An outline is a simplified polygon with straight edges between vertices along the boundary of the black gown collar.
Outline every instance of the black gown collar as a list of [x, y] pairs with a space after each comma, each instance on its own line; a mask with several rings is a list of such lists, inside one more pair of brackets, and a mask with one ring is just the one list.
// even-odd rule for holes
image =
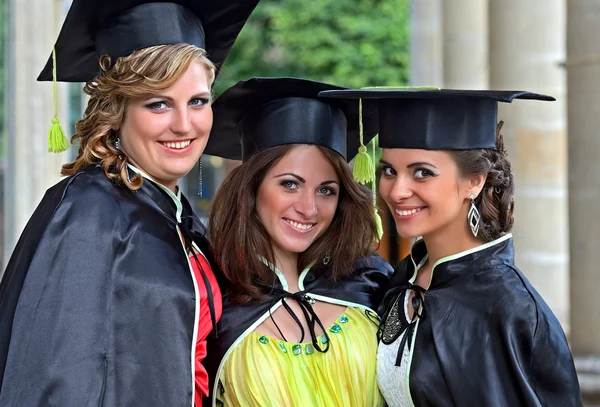
[[152, 179], [148, 174], [129, 163], [127, 163], [128, 176], [132, 177], [138, 174], [146, 180], [151, 182], [143, 182], [141, 190], [150, 196], [151, 199], [168, 215], [174, 218], [177, 223], [181, 223], [183, 208], [182, 201], [182, 195], [178, 187], [176, 194], [168, 188]]
[[[463, 277], [468, 274], [474, 264], [481, 259], [488, 259], [493, 256], [497, 261], [505, 263], [513, 263], [514, 253], [512, 238], [512, 234], [508, 233], [495, 240], [481, 245], [440, 259], [432, 266], [431, 281], [428, 290], [430, 290], [442, 287], [450, 283], [457, 278]], [[410, 255], [412, 263], [412, 274], [407, 277], [412, 281], [416, 275], [417, 266], [427, 255], [427, 249], [424, 240], [420, 239], [413, 244]]]

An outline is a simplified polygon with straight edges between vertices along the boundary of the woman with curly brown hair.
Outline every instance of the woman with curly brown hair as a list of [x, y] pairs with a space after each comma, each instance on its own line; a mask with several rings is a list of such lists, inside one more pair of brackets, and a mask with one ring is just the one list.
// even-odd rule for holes
[[[222, 94], [214, 104], [216, 122], [207, 151], [244, 160], [223, 182], [213, 203], [209, 223], [210, 234], [217, 260], [223, 272], [223, 316], [218, 324], [219, 338], [209, 340], [207, 367], [213, 384], [207, 405], [258, 407], [277, 406], [382, 406], [384, 402], [376, 384], [377, 323], [375, 313], [392, 268], [373, 252], [377, 234], [372, 195], [355, 181], [346, 159], [356, 156], [359, 145], [359, 106], [357, 102], [318, 101], [317, 94], [324, 89], [341, 89], [333, 85], [295, 78], [253, 78], [239, 83]], [[365, 141], [374, 137], [374, 109], [364, 106]]]
[[[48, 190], [20, 238], [0, 286], [0, 406], [201, 406], [201, 399], [208, 394], [208, 377], [202, 362], [206, 354], [206, 340], [221, 313], [221, 296], [213, 270], [215, 266], [204, 228], [177, 186], [178, 180], [189, 172], [202, 155], [212, 126], [211, 89], [217, 65], [221, 64], [258, 0], [207, 2], [90, 1], [74, 0], [55, 47], [57, 60], [55, 75], [58, 80], [87, 81], [84, 90], [90, 97], [83, 119], [78, 122], [73, 140], [79, 144], [77, 160], [63, 166], [64, 180]], [[51, 63], [39, 77], [43, 80], [50, 79]]]
[[380, 310], [382, 321], [379, 332], [380, 343], [377, 360], [378, 384], [389, 406], [582, 406], [581, 396], [571, 354], [561, 326], [548, 306], [515, 264], [512, 240], [514, 179], [497, 122], [497, 102], [511, 102], [514, 98], [552, 100], [550, 96], [508, 91], [419, 90], [365, 89], [356, 91], [324, 92], [322, 96], [378, 99], [382, 173], [379, 189], [394, 218], [399, 235], [405, 238], [417, 238], [408, 257], [397, 267]]

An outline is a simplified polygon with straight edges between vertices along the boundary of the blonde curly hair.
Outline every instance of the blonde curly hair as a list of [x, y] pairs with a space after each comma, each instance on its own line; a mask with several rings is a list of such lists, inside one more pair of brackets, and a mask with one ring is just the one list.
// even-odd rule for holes
[[186, 72], [192, 62], [198, 62], [207, 70], [209, 85], [213, 83], [215, 76], [215, 66], [207, 57], [203, 49], [187, 44], [176, 44], [174, 45], [159, 45], [138, 50], [125, 57], [118, 58], [113, 66], [108, 55], [100, 58], [101, 73], [85, 85], [83, 90], [90, 98], [83, 117], [75, 124], [76, 133], [71, 139], [71, 143], [79, 142], [78, 155], [76, 160], [62, 166], [61, 175], [66, 176], [72, 175], [91, 164], [100, 162], [107, 177], [117, 183], [122, 183], [132, 190], [140, 189], [143, 178], [137, 175], [130, 180], [127, 176], [127, 164], [130, 160], [125, 153], [115, 147], [115, 141], [125, 116], [128, 100], [147, 96], [170, 87]]

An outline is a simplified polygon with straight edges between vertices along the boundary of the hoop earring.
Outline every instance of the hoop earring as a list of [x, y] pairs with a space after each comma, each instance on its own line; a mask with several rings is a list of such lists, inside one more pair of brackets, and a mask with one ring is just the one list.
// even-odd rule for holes
[[331, 258], [330, 254], [328, 253], [326, 253], [323, 259], [323, 264], [326, 265], [330, 262]]
[[480, 221], [481, 217], [480, 213], [475, 205], [475, 197], [472, 193], [469, 197], [471, 199], [471, 203], [467, 218], [470, 228], [474, 236], [477, 237], [480, 226]]

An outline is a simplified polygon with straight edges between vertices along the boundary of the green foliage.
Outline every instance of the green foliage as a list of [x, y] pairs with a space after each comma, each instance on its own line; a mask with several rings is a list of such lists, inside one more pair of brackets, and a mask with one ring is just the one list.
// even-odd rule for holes
[[296, 76], [351, 87], [395, 85], [406, 84], [408, 77], [408, 0], [354, 0], [350, 1], [330, 0], [307, 1], [303, 0], [262, 0], [245, 27], [233, 48], [215, 86], [216, 95], [238, 81], [253, 76]]

